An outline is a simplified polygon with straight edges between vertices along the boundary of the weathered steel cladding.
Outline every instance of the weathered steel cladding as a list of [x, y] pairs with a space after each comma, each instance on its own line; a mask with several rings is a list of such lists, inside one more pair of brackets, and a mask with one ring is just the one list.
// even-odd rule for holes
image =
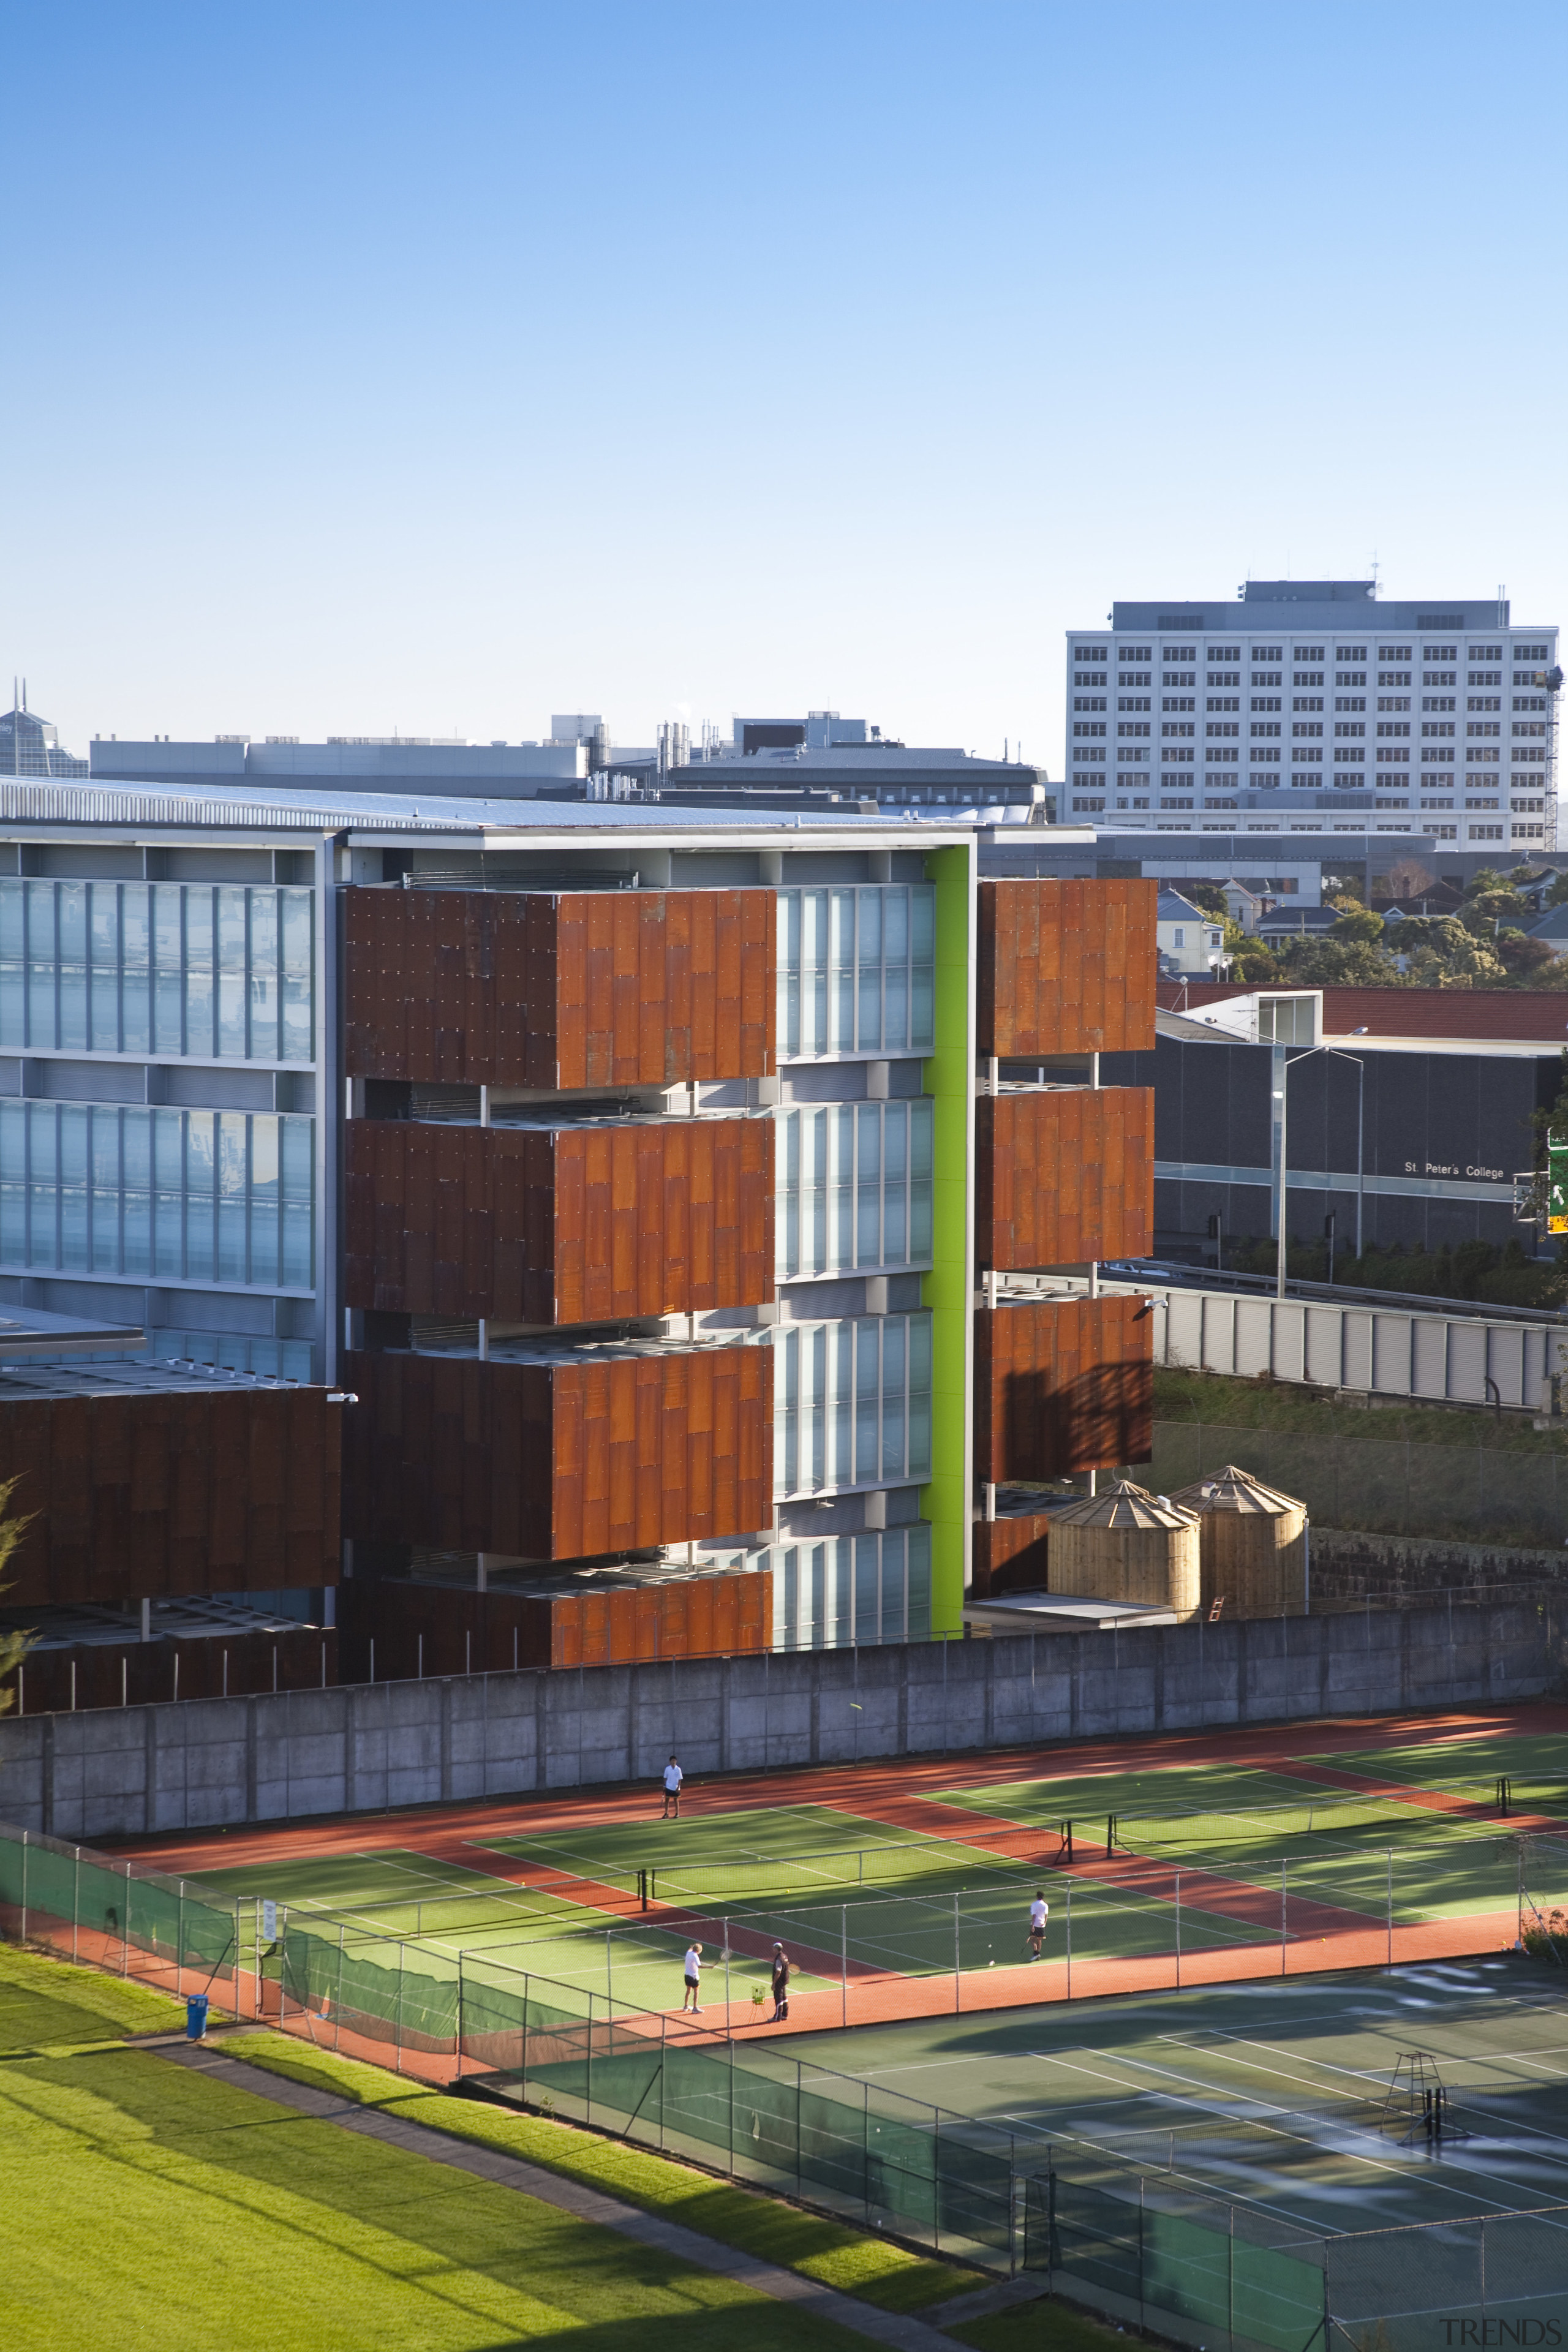
[[693, 1577], [666, 1583], [542, 1595], [380, 1580], [346, 1584], [340, 1594], [340, 1627], [345, 1678], [368, 1679], [373, 1637], [377, 1679], [563, 1666], [606, 1664], [676, 1657], [757, 1652], [771, 1646], [772, 1577], [765, 1572]]
[[775, 894], [761, 889], [537, 893], [351, 888], [345, 898], [345, 1055], [350, 1076], [431, 1083], [511, 1085], [565, 1089], [742, 1078], [773, 1075], [775, 1034]]
[[976, 1522], [973, 1528], [973, 1595], [977, 1599], [1011, 1591], [1047, 1590], [1049, 1514], [1040, 1513]]
[[1015, 877], [980, 883], [978, 892], [978, 1053], [1005, 1058], [1148, 1049], [1154, 1042], [1157, 883], [1148, 879], [1093, 880]]
[[338, 1680], [338, 1635], [335, 1628], [301, 1625], [285, 1631], [226, 1632], [200, 1636], [117, 1643], [100, 1642], [31, 1651], [23, 1669], [26, 1714], [236, 1696], [334, 1685]]
[[344, 1408], [329, 1405], [322, 1389], [285, 1391], [247, 1387], [231, 1392], [201, 1391], [21, 1399], [5, 1403], [0, 1468], [19, 1479], [15, 1507], [33, 1519], [6, 1573], [8, 1607], [94, 1602], [121, 1607], [143, 1599], [335, 1584], [340, 1575], [340, 1444]]
[[1090, 1299], [1005, 1305], [975, 1313], [976, 1470], [985, 1482], [1047, 1479], [1082, 1470], [1145, 1462], [1152, 1453], [1152, 1319], [1146, 1298], [1117, 1294]]
[[681, 1541], [724, 1538], [770, 1526], [772, 1512], [772, 1354], [766, 1348], [739, 1347], [535, 1365], [399, 1352], [353, 1354], [344, 1360], [343, 1380], [361, 1398], [345, 1433], [345, 1529], [358, 1538], [446, 1549], [494, 1551], [531, 1559], [580, 1559]]
[[1153, 1091], [1147, 1088], [1088, 1088], [982, 1097], [977, 1105], [978, 1254], [980, 1265], [1004, 1269], [1060, 1266], [1149, 1254], [1152, 1246], [1153, 1164]]
[[525, 1131], [404, 1122], [351, 1121], [346, 1129], [345, 1303], [353, 1307], [548, 1325], [707, 1311], [773, 1299], [773, 1129], [765, 1119], [700, 1119]]

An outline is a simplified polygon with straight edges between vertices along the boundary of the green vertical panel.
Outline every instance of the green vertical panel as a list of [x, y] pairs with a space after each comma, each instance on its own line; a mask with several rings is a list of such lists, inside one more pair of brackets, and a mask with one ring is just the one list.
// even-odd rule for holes
[[935, 1051], [924, 1065], [924, 1088], [934, 1103], [932, 1269], [923, 1279], [923, 1301], [932, 1313], [931, 1478], [921, 1489], [921, 1511], [932, 1528], [931, 1632], [941, 1636], [960, 1633], [969, 1561], [972, 1482], [972, 1196], [974, 1112], [974, 882], [973, 848], [963, 844], [929, 853], [925, 869], [935, 888]]

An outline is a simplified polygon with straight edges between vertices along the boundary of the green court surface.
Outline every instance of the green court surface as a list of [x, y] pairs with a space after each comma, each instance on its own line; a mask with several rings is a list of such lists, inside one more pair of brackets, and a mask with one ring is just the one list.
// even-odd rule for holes
[[1197, 1768], [1152, 1774], [1099, 1775], [941, 1792], [940, 1801], [1039, 1827], [1047, 1844], [1068, 1822], [1087, 1843], [1103, 1845], [1112, 1821], [1117, 1849], [1178, 1860], [1182, 1854], [1271, 1859], [1319, 1850], [1325, 1838], [1363, 1845], [1433, 1840], [1477, 1826], [1473, 1814], [1447, 1817], [1413, 1800], [1345, 1790], [1275, 1772]]
[[[637, 2010], [679, 2009], [687, 1946], [703, 1944], [703, 2008], [727, 2000], [747, 2011], [768, 1979], [774, 1940], [787, 1948], [797, 1995], [873, 1976], [976, 1976], [1026, 1962], [1027, 1903], [1038, 1887], [1051, 1906], [1045, 1957], [1087, 1963], [1312, 1941], [1355, 1927], [1396, 1927], [1457, 1916], [1516, 1918], [1521, 1900], [1556, 1906], [1568, 1884], [1568, 1839], [1518, 1839], [1491, 1809], [1449, 1815], [1412, 1801], [1340, 1791], [1279, 1770], [1225, 1766], [1028, 1779], [940, 1792], [953, 1822], [990, 1815], [1039, 1829], [1036, 1853], [1016, 1857], [954, 1837], [925, 1836], [830, 1805], [763, 1806], [665, 1821], [655, 1815], [475, 1842], [470, 1864], [407, 1849], [240, 1865], [209, 1874], [204, 1884], [239, 1906], [239, 1965], [266, 1970], [277, 1957], [260, 1948], [261, 1903], [279, 1904], [302, 2000], [349, 1999], [379, 2014], [418, 1995], [432, 2016], [453, 1999], [458, 1970], [487, 1973], [499, 1993], [528, 1976], [564, 2014], [586, 2014], [590, 1996]], [[1426, 1788], [1477, 1782], [1475, 1742], [1360, 1759], [1387, 1780], [1423, 1768]], [[1517, 1774], [1548, 1765], [1557, 1742], [1489, 1741], [1483, 1764]], [[1068, 1863], [1059, 1832], [1071, 1820], [1082, 1850]], [[1115, 1860], [1103, 1864], [1108, 1815], [1116, 1819]]]
[[[1089, 2179], [1138, 2170], [1313, 2230], [1352, 2231], [1568, 2203], [1568, 1993], [1537, 1963], [1502, 1958], [1367, 1974], [1319, 1977], [858, 2029], [777, 2042], [770, 2047], [869, 2085], [1013, 2131], [1020, 2170], [1036, 2159]], [[1406, 2147], [1378, 2123], [1401, 2053], [1430, 2054], [1468, 2140]]]
[[1568, 1811], [1568, 1742], [1558, 1736], [1512, 1737], [1492, 1740], [1477, 1739], [1302, 1757], [1300, 1760], [1436, 1793], [1447, 1793], [1469, 1803], [1490, 1804], [1498, 1777], [1509, 1778], [1512, 1810]]
[[759, 1808], [674, 1820], [579, 1825], [568, 1831], [489, 1840], [489, 1849], [531, 1865], [636, 1894], [642, 1871], [657, 1873], [660, 1900], [711, 1903], [758, 1895], [807, 1897], [878, 1879], [885, 1882], [950, 1867], [955, 1858], [969, 1869], [995, 1867], [998, 1858], [954, 1841], [926, 1837], [826, 1804]]

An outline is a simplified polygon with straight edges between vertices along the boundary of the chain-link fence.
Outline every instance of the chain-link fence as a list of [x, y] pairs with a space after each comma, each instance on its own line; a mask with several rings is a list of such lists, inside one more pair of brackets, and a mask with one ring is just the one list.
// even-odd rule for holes
[[[205, 1991], [237, 2018], [273, 2020], [319, 2038], [323, 2032], [432, 2077], [463, 2069], [465, 2017], [531, 1984], [563, 2021], [589, 2027], [612, 2020], [656, 2021], [680, 1999], [688, 1948], [701, 1946], [701, 2031], [724, 2032], [768, 2020], [773, 1948], [782, 1943], [791, 1963], [791, 2021], [818, 2027], [983, 2011], [1029, 2003], [1460, 1956], [1509, 1943], [1568, 1961], [1568, 1836], [1489, 1825], [1375, 1846], [1353, 1827], [1339, 1834], [1333, 1803], [1316, 1840], [1269, 1817], [1194, 1817], [1187, 1852], [1125, 1852], [1138, 1824], [1119, 1819], [1077, 1827], [1101, 1859], [1068, 1855], [1061, 1831], [1041, 1832], [1054, 1856], [987, 1883], [907, 1895], [870, 1883], [839, 1904], [742, 1906], [710, 1915], [682, 1906], [586, 1921], [447, 1920], [434, 1899], [421, 1936], [370, 1914], [300, 1912], [251, 1895], [226, 1904], [207, 1886], [0, 1824], [0, 1933], [183, 1993]], [[1049, 1914], [1036, 1952], [1028, 1909], [1036, 1886], [1046, 1892]], [[1183, 1825], [1163, 1814], [1147, 1825], [1172, 1840]]]
[[1263, 1482], [1302, 1501], [1312, 1521], [1334, 1528], [1522, 1547], [1561, 1546], [1568, 1533], [1568, 1450], [1530, 1451], [1479, 1444], [1363, 1440], [1269, 1427], [1163, 1420], [1155, 1423], [1152, 1460], [1137, 1473], [1141, 1484], [1169, 1494], [1237, 1462]]
[[[999, 2274], [1042, 2271], [1051, 2290], [1205, 2352], [1305, 2352], [1317, 2341], [1365, 2352], [1430, 2352], [1437, 2323], [1568, 2321], [1568, 2206], [1349, 2234], [1320, 2233], [1190, 2187], [1175, 2176], [1173, 2133], [1163, 2175], [1113, 2162], [1065, 2163], [1037, 2140], [799, 2057], [784, 2042], [740, 2042], [731, 2032], [535, 1974], [485, 1952], [440, 1951], [332, 1920], [290, 1921], [285, 1906], [249, 1896], [226, 1906], [200, 1885], [0, 1824], [0, 1934], [181, 1992], [211, 1991], [237, 2018], [264, 2020], [309, 2040], [439, 2081], [479, 2077], [493, 2095], [659, 2149]], [[1500, 1842], [1525, 1921], [1540, 1907], [1531, 1890], [1562, 1885], [1566, 1841], [1531, 1836]], [[1311, 1943], [1305, 1913], [1292, 1918], [1289, 1864], [1281, 1874], [1282, 1956], [1295, 1935]], [[1537, 2331], [1444, 2336], [1452, 2345], [1557, 2342]]]
[[1056, 2165], [1025, 2184], [1024, 2268], [1045, 2274], [1048, 2290], [1204, 2352], [1433, 2352], [1436, 2347], [1559, 2344], [1568, 2317], [1568, 2205], [1344, 2233], [1314, 2233], [1267, 2211], [1196, 2191], [1176, 2179], [1143, 2173], [1081, 2178]]

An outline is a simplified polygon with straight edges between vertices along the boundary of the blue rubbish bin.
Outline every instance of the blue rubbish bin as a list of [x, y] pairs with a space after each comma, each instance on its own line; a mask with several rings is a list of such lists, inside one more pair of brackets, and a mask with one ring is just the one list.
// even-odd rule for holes
[[204, 1995], [187, 1997], [186, 2038], [193, 2042], [205, 2038], [209, 2004], [208, 1997]]

